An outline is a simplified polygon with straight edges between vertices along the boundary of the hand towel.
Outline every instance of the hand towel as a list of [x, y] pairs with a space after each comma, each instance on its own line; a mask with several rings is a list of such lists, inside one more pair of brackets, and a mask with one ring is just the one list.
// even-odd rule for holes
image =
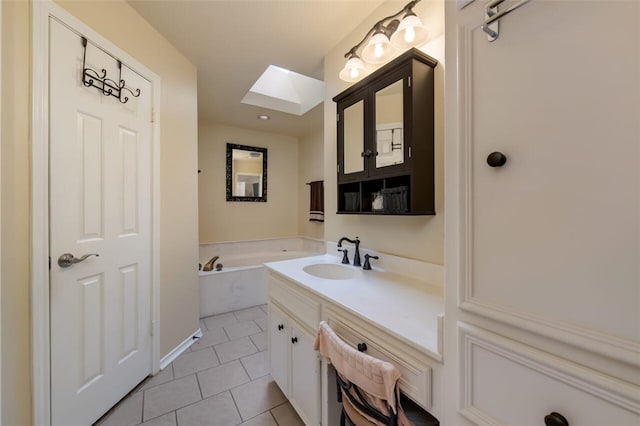
[[323, 181], [315, 181], [310, 183], [310, 200], [309, 221], [324, 222], [324, 196]]

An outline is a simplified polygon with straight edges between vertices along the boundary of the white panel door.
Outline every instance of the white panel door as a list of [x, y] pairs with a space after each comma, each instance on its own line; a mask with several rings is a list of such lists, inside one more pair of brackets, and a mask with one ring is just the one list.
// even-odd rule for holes
[[[622, 350], [632, 354], [640, 339], [640, 1], [541, 1], [533, 0], [501, 19], [499, 38], [491, 43], [481, 28], [486, 2], [476, 1], [456, 13], [460, 116], [458, 121], [462, 156], [462, 299], [464, 308], [563, 339], [571, 339], [599, 352]], [[494, 151], [502, 152], [508, 160], [503, 167], [489, 167], [486, 157]]]
[[[320, 361], [318, 353], [313, 348], [315, 337], [307, 333], [301, 328], [297, 326], [291, 326], [291, 342], [289, 343], [291, 347], [291, 390], [289, 398], [291, 403], [296, 409], [304, 421], [306, 425], [320, 425]], [[329, 397], [334, 397], [334, 395], [329, 395]]]
[[268, 340], [269, 362], [271, 375], [282, 391], [285, 396], [289, 397], [290, 393], [289, 382], [289, 362], [290, 344], [289, 340], [290, 332], [290, 322], [281, 311], [274, 307], [273, 304], [269, 304], [269, 308], [268, 325], [269, 329]]
[[[122, 66], [122, 76], [128, 87], [139, 88], [142, 95], [123, 104], [115, 97], [103, 95], [98, 89], [84, 86], [81, 81], [83, 49], [79, 36], [55, 20], [50, 20], [50, 228], [51, 391], [52, 425], [89, 425], [116, 403], [151, 372], [151, 83], [126, 67]], [[117, 61], [90, 44], [87, 49], [87, 66], [99, 71], [104, 68], [110, 78], [118, 79]], [[58, 257], [71, 252], [77, 259], [86, 254], [100, 254], [66, 268], [58, 266]]]

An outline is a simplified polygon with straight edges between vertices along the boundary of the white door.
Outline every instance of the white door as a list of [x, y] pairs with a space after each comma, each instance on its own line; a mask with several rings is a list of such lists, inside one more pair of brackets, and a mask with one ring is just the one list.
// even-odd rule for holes
[[[99, 90], [82, 84], [83, 47], [79, 36], [52, 18], [50, 22], [50, 269], [51, 355], [51, 403], [52, 425], [89, 425], [116, 403], [151, 372], [151, 138], [151, 83], [122, 65], [122, 77], [127, 86], [142, 91], [139, 97], [128, 95], [129, 101], [123, 104], [115, 97], [103, 95]], [[108, 77], [117, 81], [119, 71], [115, 59], [88, 43], [86, 66], [98, 71], [105, 69]], [[58, 258], [65, 253], [71, 253], [77, 258], [87, 254], [99, 254], [67, 267], [58, 266]]]

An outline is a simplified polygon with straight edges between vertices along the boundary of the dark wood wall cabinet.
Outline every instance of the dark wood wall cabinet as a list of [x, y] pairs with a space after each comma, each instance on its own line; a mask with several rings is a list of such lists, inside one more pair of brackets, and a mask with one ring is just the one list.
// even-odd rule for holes
[[332, 99], [337, 103], [338, 153], [338, 213], [350, 214], [435, 215], [434, 154], [434, 71], [437, 61], [416, 49], [411, 49]]

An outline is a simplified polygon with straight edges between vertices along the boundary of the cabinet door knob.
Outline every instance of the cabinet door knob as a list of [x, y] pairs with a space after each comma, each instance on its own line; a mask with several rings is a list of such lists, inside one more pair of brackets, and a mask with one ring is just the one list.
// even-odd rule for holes
[[368, 158], [372, 156], [374, 154], [372, 150], [368, 149], [361, 153], [362, 156]]
[[544, 417], [544, 421], [546, 426], [569, 426], [569, 423], [564, 416], [563, 417], [560, 413], [554, 412], [553, 412]]
[[365, 352], [367, 350], [367, 346], [366, 343], [358, 343], [357, 346], [357, 350], [361, 352]]
[[502, 167], [507, 162], [507, 158], [503, 153], [499, 152], [492, 152], [487, 158], [487, 164], [492, 167]]
[[278, 324], [277, 328], [279, 329], [277, 330], [281, 330], [279, 331], [283, 330], [284, 327], [283, 324]]
[[291, 340], [292, 344], [294, 344], [298, 342], [298, 338], [296, 337], [292, 337]]

